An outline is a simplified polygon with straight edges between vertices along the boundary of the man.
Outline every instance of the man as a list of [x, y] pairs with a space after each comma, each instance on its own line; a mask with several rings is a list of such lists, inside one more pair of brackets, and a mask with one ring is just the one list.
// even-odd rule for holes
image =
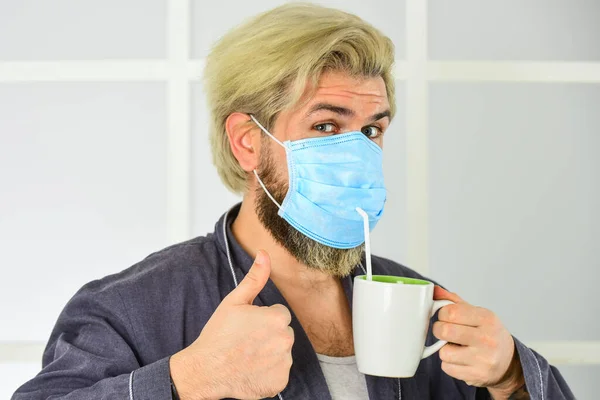
[[[573, 399], [573, 395], [556, 369], [513, 337], [492, 312], [467, 304], [458, 296], [436, 286], [435, 298], [452, 300], [457, 304], [444, 307], [429, 332], [429, 342], [436, 337], [450, 342], [437, 354], [422, 361], [414, 378], [396, 379], [361, 375], [355, 364], [351, 319], [352, 278], [362, 272], [364, 236], [358, 206], [367, 213], [371, 229], [380, 217], [386, 197], [380, 166], [383, 137], [395, 112], [392, 66], [395, 55], [391, 41], [361, 19], [339, 11], [310, 5], [286, 5], [260, 15], [222, 38], [206, 61], [206, 84], [212, 117], [211, 138], [214, 162], [226, 187], [244, 195], [243, 202], [220, 217], [213, 234], [165, 248], [123, 272], [87, 284], [73, 297], [59, 317], [44, 354], [42, 372], [15, 392], [14, 400], [58, 398], [73, 399], [199, 399], [276, 397], [280, 399], [458, 399], [493, 398]], [[418, 274], [387, 259], [372, 257], [374, 273], [421, 278]]]

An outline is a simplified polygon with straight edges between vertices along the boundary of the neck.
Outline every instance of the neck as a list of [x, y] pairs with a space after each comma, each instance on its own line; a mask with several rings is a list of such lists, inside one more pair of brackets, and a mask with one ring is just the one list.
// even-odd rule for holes
[[271, 260], [271, 278], [278, 288], [292, 285], [296, 288], [313, 290], [322, 288], [336, 283], [337, 279], [327, 273], [310, 268], [301, 263], [276, 241], [260, 221], [255, 211], [254, 198], [246, 195], [242, 203], [239, 213], [232, 224], [232, 232], [235, 238], [242, 248], [254, 259], [259, 249], [265, 250], [269, 255]]

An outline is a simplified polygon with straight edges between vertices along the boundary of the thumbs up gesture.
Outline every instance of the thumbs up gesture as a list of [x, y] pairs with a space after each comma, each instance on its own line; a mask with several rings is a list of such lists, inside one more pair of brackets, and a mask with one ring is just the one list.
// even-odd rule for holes
[[229, 397], [242, 399], [272, 397], [284, 389], [288, 382], [292, 359], [291, 351], [294, 340], [294, 332], [290, 326], [291, 314], [285, 306], [278, 304], [268, 307], [260, 307], [251, 304], [266, 284], [269, 278], [271, 269], [270, 258], [264, 251], [259, 251], [253, 265], [246, 276], [234, 290], [225, 297], [205, 326], [197, 340], [188, 347], [172, 356], [170, 360], [171, 376], [181, 400], [219, 399]]

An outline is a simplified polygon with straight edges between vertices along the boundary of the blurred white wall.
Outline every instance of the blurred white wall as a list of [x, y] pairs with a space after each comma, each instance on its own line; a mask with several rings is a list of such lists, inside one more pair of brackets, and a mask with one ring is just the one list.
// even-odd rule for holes
[[[354, 12], [379, 27], [394, 40], [397, 48], [398, 115], [385, 139], [385, 175], [390, 194], [385, 216], [374, 234], [374, 251], [406, 264], [449, 287], [469, 301], [496, 311], [511, 331], [557, 363], [579, 399], [595, 399], [595, 380], [600, 374], [600, 301], [594, 298], [594, 283], [600, 280], [600, 262], [595, 253], [600, 237], [600, 136], [600, 3], [596, 0], [351, 0], [331, 0], [318, 2]], [[239, 199], [223, 188], [210, 160], [206, 129], [207, 112], [199, 79], [204, 58], [215, 39], [250, 15], [284, 3], [278, 0], [204, 2], [200, 0], [109, 0], [98, 2], [71, 0], [1, 0], [0, 5], [0, 335], [0, 398], [8, 398], [15, 388], [39, 371], [41, 352], [60, 309], [83, 283], [121, 270], [170, 243], [211, 231], [218, 216]]]

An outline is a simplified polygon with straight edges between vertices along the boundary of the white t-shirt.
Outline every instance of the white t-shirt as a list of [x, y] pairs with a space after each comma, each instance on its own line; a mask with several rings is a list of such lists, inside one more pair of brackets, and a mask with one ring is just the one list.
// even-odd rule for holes
[[365, 375], [359, 372], [357, 366], [355, 356], [341, 357], [332, 357], [316, 353], [328, 386], [331, 396], [333, 400], [369, 400]]

